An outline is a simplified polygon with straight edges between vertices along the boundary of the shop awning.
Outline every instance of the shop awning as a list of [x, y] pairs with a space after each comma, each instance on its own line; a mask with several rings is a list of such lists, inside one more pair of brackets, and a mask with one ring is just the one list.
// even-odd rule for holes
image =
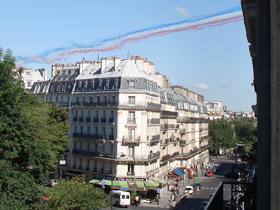
[[[133, 181], [113, 181], [113, 189], [128, 190], [132, 190], [141, 191], [146, 190], [146, 187], [144, 183], [145, 182]], [[159, 185], [155, 182], [149, 181], [148, 185], [150, 186], [147, 189], [154, 189], [155, 186], [155, 188]], [[90, 183], [100, 185], [102, 185], [102, 183], [100, 180], [94, 179], [88, 182]], [[105, 180], [105, 185], [110, 186], [112, 185], [111, 180]]]
[[[113, 181], [113, 182], [112, 184], [111, 180], [105, 180], [105, 185], [110, 186], [113, 184], [113, 189], [121, 189], [121, 183], [118, 181]], [[95, 179], [92, 180], [88, 182], [94, 184], [98, 185], [102, 185], [102, 181]]]
[[145, 181], [144, 183], [146, 187], [146, 189], [156, 189], [159, 185], [159, 184], [151, 180], [147, 180], [149, 181]]
[[160, 184], [161, 184], [162, 187], [164, 187], [167, 183], [168, 182], [157, 177], [153, 177], [152, 180]]
[[185, 172], [179, 168], [175, 168], [177, 169], [172, 170], [181, 177], [185, 174]]
[[121, 190], [129, 190], [129, 187], [127, 182], [125, 181], [119, 181], [121, 188]]

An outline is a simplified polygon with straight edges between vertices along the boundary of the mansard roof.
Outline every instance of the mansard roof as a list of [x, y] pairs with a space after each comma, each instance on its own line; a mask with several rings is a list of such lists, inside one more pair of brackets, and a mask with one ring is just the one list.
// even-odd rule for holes
[[134, 61], [130, 59], [125, 59], [127, 60], [122, 60], [118, 66], [114, 67], [114, 62], [108, 62], [107, 66], [102, 70], [101, 69], [101, 63], [98, 63], [92, 64], [86, 67], [84, 71], [77, 77], [77, 80], [89, 79], [102, 78], [116, 78], [120, 77], [124, 78], [142, 78], [156, 83], [156, 81], [152, 76], [147, 74], [139, 69], [139, 68], [135, 63]]

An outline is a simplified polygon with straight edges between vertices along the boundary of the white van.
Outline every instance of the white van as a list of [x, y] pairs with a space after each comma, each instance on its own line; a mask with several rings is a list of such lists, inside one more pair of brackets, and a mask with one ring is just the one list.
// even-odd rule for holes
[[123, 191], [119, 190], [114, 190], [110, 192], [110, 196], [107, 197], [107, 202], [110, 203], [111, 203], [111, 192], [112, 194], [112, 204], [118, 206], [122, 207], [126, 207], [130, 206], [131, 203], [130, 198], [130, 192]]
[[193, 190], [193, 186], [186, 186], [185, 189], [185, 193], [189, 193], [187, 194], [193, 195], [194, 191]]

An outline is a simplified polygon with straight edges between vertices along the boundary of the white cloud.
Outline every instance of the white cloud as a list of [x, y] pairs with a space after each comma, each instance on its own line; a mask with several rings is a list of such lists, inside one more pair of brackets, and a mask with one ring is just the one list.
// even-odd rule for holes
[[220, 87], [225, 88], [231, 88], [232, 87], [229, 83], [225, 82], [221, 82], [219, 85]]
[[199, 89], [203, 89], [204, 90], [209, 89], [211, 88], [207, 85], [202, 83], [198, 84], [196, 84], [195, 83], [194, 88]]
[[190, 13], [186, 10], [182, 8], [177, 7], [176, 10], [178, 12], [182, 15], [184, 16], [188, 16], [189, 14]]

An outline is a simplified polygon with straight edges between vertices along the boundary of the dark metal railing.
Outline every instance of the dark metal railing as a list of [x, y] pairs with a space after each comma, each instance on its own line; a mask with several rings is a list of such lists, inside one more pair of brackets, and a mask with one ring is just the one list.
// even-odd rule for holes
[[118, 106], [118, 102], [116, 101], [97, 101], [93, 102], [94, 101], [90, 102], [71, 102], [71, 106], [73, 107], [74, 106], [81, 107], [81, 106], [85, 107], [94, 106], [92, 107], [103, 106]]
[[141, 136], [134, 136], [127, 135], [123, 136], [123, 140], [122, 138], [123, 143], [139, 143], [141, 138], [139, 137]]
[[220, 183], [217, 189], [213, 194], [204, 210], [223, 210], [224, 208], [224, 202], [226, 202], [224, 199], [223, 194], [224, 189], [225, 185], [231, 185], [231, 198], [227, 202], [230, 202], [231, 209], [256, 209], [256, 191], [257, 187], [256, 183], [238, 182], [233, 182], [225, 181]]
[[90, 139], [98, 140], [99, 139], [105, 139], [106, 141], [106, 135], [100, 134], [94, 134], [84, 133], [80, 133], [74, 132], [73, 135], [73, 137], [81, 138]]

